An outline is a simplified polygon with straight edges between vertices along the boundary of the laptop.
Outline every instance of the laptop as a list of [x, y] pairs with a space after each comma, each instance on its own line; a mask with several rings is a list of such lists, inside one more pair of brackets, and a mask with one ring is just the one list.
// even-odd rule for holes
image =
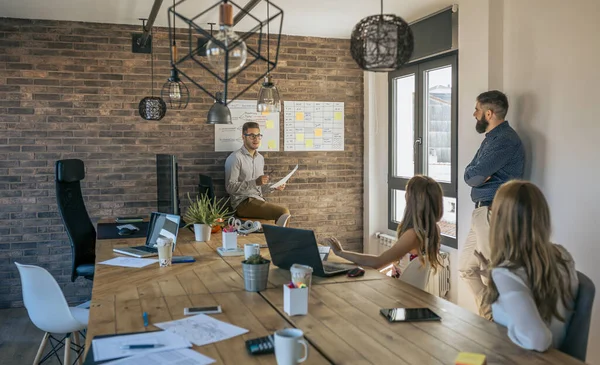
[[327, 277], [345, 273], [357, 267], [354, 265], [322, 261], [318, 245], [313, 231], [293, 228], [289, 228], [270, 225], [263, 225], [264, 233], [273, 264], [280, 268], [288, 270], [294, 264], [300, 264], [309, 266], [313, 268], [313, 275], [321, 277]]
[[147, 232], [145, 245], [141, 246], [127, 247], [114, 248], [113, 251], [122, 254], [140, 258], [156, 256], [158, 255], [158, 251], [156, 247], [156, 242], [159, 237], [170, 238], [173, 240], [173, 250], [175, 249], [176, 241], [178, 233], [180, 221], [180, 216], [164, 213], [152, 212]]

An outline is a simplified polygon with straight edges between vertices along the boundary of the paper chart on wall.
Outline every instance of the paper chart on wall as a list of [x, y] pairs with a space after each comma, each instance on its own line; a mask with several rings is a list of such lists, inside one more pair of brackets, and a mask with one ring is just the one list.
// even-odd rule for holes
[[280, 113], [261, 113], [256, 111], [256, 100], [235, 100], [228, 104], [232, 118], [232, 124], [215, 124], [215, 151], [234, 151], [238, 149], [242, 146], [242, 127], [245, 122], [257, 122], [260, 127], [262, 138], [261, 145], [258, 150], [262, 152], [275, 151], [279, 151], [280, 123]]
[[284, 151], [344, 151], [344, 102], [314, 102], [284, 101]]

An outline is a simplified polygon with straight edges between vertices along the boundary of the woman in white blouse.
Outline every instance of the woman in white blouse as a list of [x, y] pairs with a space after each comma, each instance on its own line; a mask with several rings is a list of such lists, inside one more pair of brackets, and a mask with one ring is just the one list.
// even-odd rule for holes
[[490, 237], [491, 255], [489, 263], [480, 255], [483, 267], [489, 265], [491, 276], [483, 304], [491, 305], [494, 322], [508, 327], [508, 335], [513, 342], [523, 348], [543, 352], [551, 346], [558, 348], [562, 344], [574, 307], [574, 299], [577, 295], [578, 281], [573, 258], [563, 247], [550, 242], [551, 222], [548, 204], [542, 192], [533, 183], [522, 181], [511, 181], [501, 186], [497, 192], [492, 205]]

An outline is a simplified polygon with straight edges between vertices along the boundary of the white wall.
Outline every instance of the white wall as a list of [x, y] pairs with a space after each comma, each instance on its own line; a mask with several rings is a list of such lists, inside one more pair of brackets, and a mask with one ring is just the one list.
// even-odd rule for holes
[[[530, 179], [542, 189], [550, 205], [553, 221], [554, 241], [565, 246], [575, 258], [577, 269], [589, 276], [600, 289], [600, 236], [597, 231], [600, 224], [600, 193], [598, 189], [600, 178], [600, 125], [596, 111], [599, 101], [600, 73], [599, 69], [600, 51], [600, 3], [596, 0], [563, 1], [559, 0], [506, 0], [504, 6], [504, 88], [510, 98], [509, 120], [515, 125], [527, 146]], [[600, 365], [600, 300], [597, 294], [588, 349], [588, 363]]]

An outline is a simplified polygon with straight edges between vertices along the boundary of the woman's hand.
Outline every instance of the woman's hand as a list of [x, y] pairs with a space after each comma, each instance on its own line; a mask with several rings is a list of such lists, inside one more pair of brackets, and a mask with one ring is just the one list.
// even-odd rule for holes
[[489, 260], [480, 252], [476, 250], [475, 249], [474, 253], [479, 262], [479, 274], [484, 277], [489, 278]]
[[328, 237], [330, 238], [326, 238], [321, 242], [328, 245], [329, 245], [335, 254], [337, 255], [338, 253], [343, 251], [342, 245], [341, 244], [337, 238], [333, 237]]

